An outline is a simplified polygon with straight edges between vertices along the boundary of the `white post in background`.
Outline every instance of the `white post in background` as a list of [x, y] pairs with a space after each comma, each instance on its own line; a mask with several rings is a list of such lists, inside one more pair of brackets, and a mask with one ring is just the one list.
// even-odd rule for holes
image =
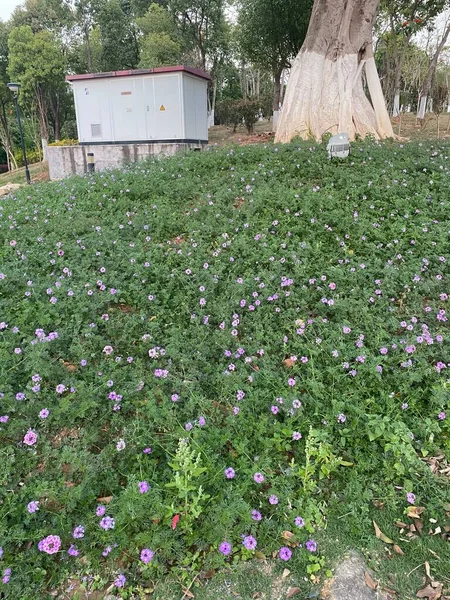
[[393, 117], [397, 117], [399, 115], [400, 109], [400, 95], [397, 93], [396, 92], [394, 99], [393, 113], [392, 115]]
[[47, 151], [48, 141], [45, 139], [41, 139], [43, 156], [43, 161], [47, 161], [48, 159], [48, 155]]

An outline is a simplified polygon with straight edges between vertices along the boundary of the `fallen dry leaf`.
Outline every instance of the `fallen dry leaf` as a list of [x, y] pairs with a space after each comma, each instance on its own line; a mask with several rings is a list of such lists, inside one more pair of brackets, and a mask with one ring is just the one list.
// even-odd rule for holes
[[402, 550], [398, 545], [394, 544], [393, 549], [396, 554], [400, 555], [404, 555], [404, 552]]
[[408, 508], [407, 515], [408, 517], [416, 519], [420, 519], [420, 515], [424, 512], [425, 508], [421, 507], [409, 506]]
[[442, 584], [438, 584], [438, 586], [434, 589], [431, 585], [427, 585], [424, 589], [418, 591], [416, 595], [419, 598], [426, 598], [429, 600], [437, 600], [441, 598], [442, 592]]
[[290, 570], [288, 569], [284, 569], [282, 575], [282, 577], [283, 579], [289, 576], [290, 574]]
[[379, 527], [375, 521], [373, 521], [373, 523], [375, 530], [376, 537], [381, 540], [388, 544], [394, 544], [394, 542], [381, 531]]
[[202, 575], [203, 580], [204, 579], [210, 579], [214, 576], [216, 572], [214, 569], [211, 569], [207, 571]]
[[418, 519], [415, 520], [415, 524], [416, 530], [420, 533], [422, 533], [423, 527], [423, 522]]
[[64, 361], [63, 362], [63, 366], [70, 372], [74, 372], [77, 368], [78, 367], [74, 364]]
[[377, 582], [374, 580], [368, 571], [366, 571], [365, 574], [365, 582], [367, 586], [368, 587], [372, 590], [376, 590], [378, 586]]
[[442, 533], [441, 527], [439, 525], [432, 534], [433, 535], [438, 535], [438, 534]]
[[397, 527], [402, 528], [407, 528], [408, 526], [408, 525], [400, 521], [396, 521], [395, 524]]
[[301, 593], [301, 589], [297, 587], [290, 587], [287, 592], [287, 594], [286, 598], [289, 599], [298, 594]]
[[101, 497], [97, 498], [97, 501], [100, 502], [107, 504], [110, 503], [113, 497], [114, 496], [107, 496], [105, 497]]
[[286, 367], [291, 368], [293, 367], [295, 363], [292, 359], [288, 358], [283, 361]]
[[282, 534], [283, 539], [287, 541], [289, 546], [293, 547], [297, 547], [298, 543], [294, 533], [288, 531], [284, 531]]
[[195, 596], [190, 590], [186, 589], [184, 590], [183, 591], [183, 599], [184, 597], [191, 598], [195, 598]]
[[431, 575], [430, 566], [429, 562], [427, 560], [425, 563], [425, 569], [427, 577], [431, 580], [433, 579]]

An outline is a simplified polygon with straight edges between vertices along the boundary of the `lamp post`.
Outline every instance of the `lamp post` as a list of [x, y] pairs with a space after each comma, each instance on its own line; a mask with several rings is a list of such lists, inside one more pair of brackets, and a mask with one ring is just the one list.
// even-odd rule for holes
[[18, 102], [18, 95], [20, 84], [11, 82], [7, 84], [8, 89], [9, 88], [13, 95], [16, 111], [18, 124], [22, 150], [25, 170], [27, 184], [31, 184], [30, 172], [29, 172], [27, 160], [24, 140], [22, 126], [21, 121], [20, 110]]

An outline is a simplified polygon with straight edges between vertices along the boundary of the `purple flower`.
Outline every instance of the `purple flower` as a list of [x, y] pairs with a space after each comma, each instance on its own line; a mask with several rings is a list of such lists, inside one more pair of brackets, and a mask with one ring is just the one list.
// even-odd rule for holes
[[288, 380], [288, 384], [291, 388], [292, 387], [296, 385], [296, 379], [294, 378], [289, 378]]
[[317, 543], [313, 540], [308, 540], [305, 545], [306, 549], [310, 552], [315, 552], [317, 549]]
[[2, 415], [4, 416], [0, 416], [0, 423], [7, 423], [9, 419], [9, 416], [7, 415]]
[[279, 501], [278, 497], [275, 495], [271, 495], [269, 498], [269, 503], [272, 505], [277, 505]]
[[249, 536], [244, 537], [243, 542], [244, 547], [249, 550], [253, 550], [255, 549], [257, 545], [257, 541], [253, 536], [249, 535]]
[[74, 531], [73, 532], [73, 537], [76, 539], [80, 539], [84, 537], [85, 527], [80, 525], [80, 526], [75, 527]]
[[441, 420], [445, 420], [446, 418], [446, 413], [445, 411], [441, 411], [438, 416], [438, 419]]
[[292, 439], [296, 441], [300, 440], [302, 438], [302, 434], [299, 432], [294, 431], [292, 435]]
[[351, 328], [347, 326], [344, 326], [343, 329], [343, 333], [345, 334], [349, 334], [351, 332]]
[[224, 472], [227, 479], [233, 479], [235, 476], [235, 471], [233, 468], [229, 467], [227, 468], [226, 468]]
[[152, 450], [150, 447], [146, 447], [143, 451], [143, 453], [148, 454], [149, 454], [153, 451]]
[[187, 422], [185, 425], [185, 430], [188, 431], [192, 430], [193, 428], [193, 424], [191, 422]]
[[30, 514], [34, 513], [39, 510], [39, 501], [32, 501], [27, 505], [27, 509]]
[[50, 412], [46, 407], [39, 412], [39, 416], [41, 419], [45, 419], [49, 416]]
[[115, 525], [115, 521], [112, 517], [108, 516], [107, 516], [100, 520], [99, 526], [105, 530], [114, 529]]
[[401, 408], [402, 410], [406, 410], [408, 407], [409, 406], [408, 403], [402, 403]]
[[302, 517], [298, 516], [297, 516], [294, 521], [295, 525], [300, 528], [304, 527], [305, 523], [304, 519]]
[[172, 402], [177, 402], [179, 399], [179, 395], [175, 393], [176, 394], [172, 394], [171, 397]]
[[416, 351], [416, 347], [413, 345], [409, 345], [407, 346], [406, 346], [405, 350], [407, 354], [411, 354], [415, 352]]
[[119, 451], [123, 450], [126, 446], [125, 440], [121, 439], [117, 442], [116, 447], [117, 451]]
[[126, 577], [122, 574], [120, 574], [116, 579], [114, 582], [114, 584], [117, 588], [121, 588], [125, 586], [126, 582]]
[[231, 544], [229, 542], [223, 541], [219, 546], [219, 550], [224, 556], [228, 556], [231, 552], [232, 548]]
[[414, 493], [410, 492], [408, 492], [406, 496], [407, 500], [410, 504], [414, 504], [416, 499], [416, 497]]
[[150, 486], [147, 481], [142, 481], [138, 483], [139, 491], [142, 494], [148, 492], [150, 488]]
[[388, 348], [384, 347], [383, 346], [380, 350], [380, 352], [382, 355], [386, 355], [388, 352]]
[[141, 561], [147, 564], [152, 560], [154, 556], [154, 552], [151, 550], [147, 548], [146, 548], [141, 551], [140, 556]]
[[53, 554], [59, 551], [61, 544], [61, 540], [59, 536], [55, 535], [50, 535], [42, 539], [38, 544], [38, 549], [42, 552], [49, 554]]
[[103, 351], [106, 355], [110, 355], [113, 351], [113, 347], [108, 345], [104, 347]]
[[206, 420], [204, 416], [200, 416], [198, 420], [198, 423], [200, 427], [201, 427], [205, 426], [206, 422]]
[[75, 545], [71, 544], [68, 550], [68, 554], [71, 556], [75, 556], [75, 557], [79, 555], [79, 552]]
[[56, 391], [58, 394], [62, 394], [66, 389], [65, 385], [63, 384], [58, 384], [56, 387]]
[[275, 416], [279, 411], [279, 407], [275, 405], [274, 405], [272, 406], [271, 407], [271, 411]]
[[256, 483], [262, 483], [265, 479], [262, 473], [258, 472], [254, 474], [253, 478]]
[[26, 445], [31, 446], [35, 444], [37, 440], [37, 436], [38, 437], [36, 433], [30, 429], [29, 429], [24, 437], [23, 441]]
[[262, 517], [261, 513], [260, 512], [256, 510], [252, 510], [252, 511], [251, 515], [253, 520], [257, 521], [261, 521]]
[[338, 423], [344, 423], [346, 422], [346, 418], [345, 414], [341, 413], [340, 413], [337, 418]]
[[25, 399], [26, 397], [24, 393], [20, 392], [18, 392], [15, 397], [17, 398], [15, 399], [20, 401]]
[[279, 556], [283, 561], [287, 561], [291, 558], [292, 554], [292, 551], [287, 547], [281, 547], [279, 552]]
[[106, 511], [106, 507], [103, 505], [98, 505], [96, 511], [96, 515], [98, 516], [102, 516], [104, 515]]

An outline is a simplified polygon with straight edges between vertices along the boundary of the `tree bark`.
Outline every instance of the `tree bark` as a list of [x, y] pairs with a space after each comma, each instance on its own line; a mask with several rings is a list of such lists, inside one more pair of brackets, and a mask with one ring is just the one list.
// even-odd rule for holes
[[85, 23], [84, 28], [84, 32], [86, 44], [87, 54], [87, 61], [88, 73], [92, 73], [93, 68], [92, 67], [92, 52], [90, 40], [90, 36], [89, 27], [87, 23]]
[[425, 117], [428, 95], [429, 95], [435, 74], [439, 58], [440, 55], [446, 43], [450, 33], [450, 23], [448, 23], [446, 28], [433, 56], [421, 89], [419, 103], [417, 118], [422, 121]]
[[278, 124], [280, 111], [281, 93], [281, 78], [283, 70], [278, 67], [276, 67], [273, 72], [274, 88], [273, 109], [272, 128], [276, 132]]
[[[372, 49], [372, 28], [380, 0], [315, 0], [306, 39], [294, 63], [288, 85], [275, 140], [277, 142], [287, 142], [298, 135], [305, 138], [312, 136], [319, 141], [325, 132], [335, 133], [346, 132], [352, 140], [357, 134], [363, 136], [369, 134], [377, 138], [395, 137], [386, 107]], [[371, 104], [364, 92], [362, 81], [362, 72], [365, 67]]]

